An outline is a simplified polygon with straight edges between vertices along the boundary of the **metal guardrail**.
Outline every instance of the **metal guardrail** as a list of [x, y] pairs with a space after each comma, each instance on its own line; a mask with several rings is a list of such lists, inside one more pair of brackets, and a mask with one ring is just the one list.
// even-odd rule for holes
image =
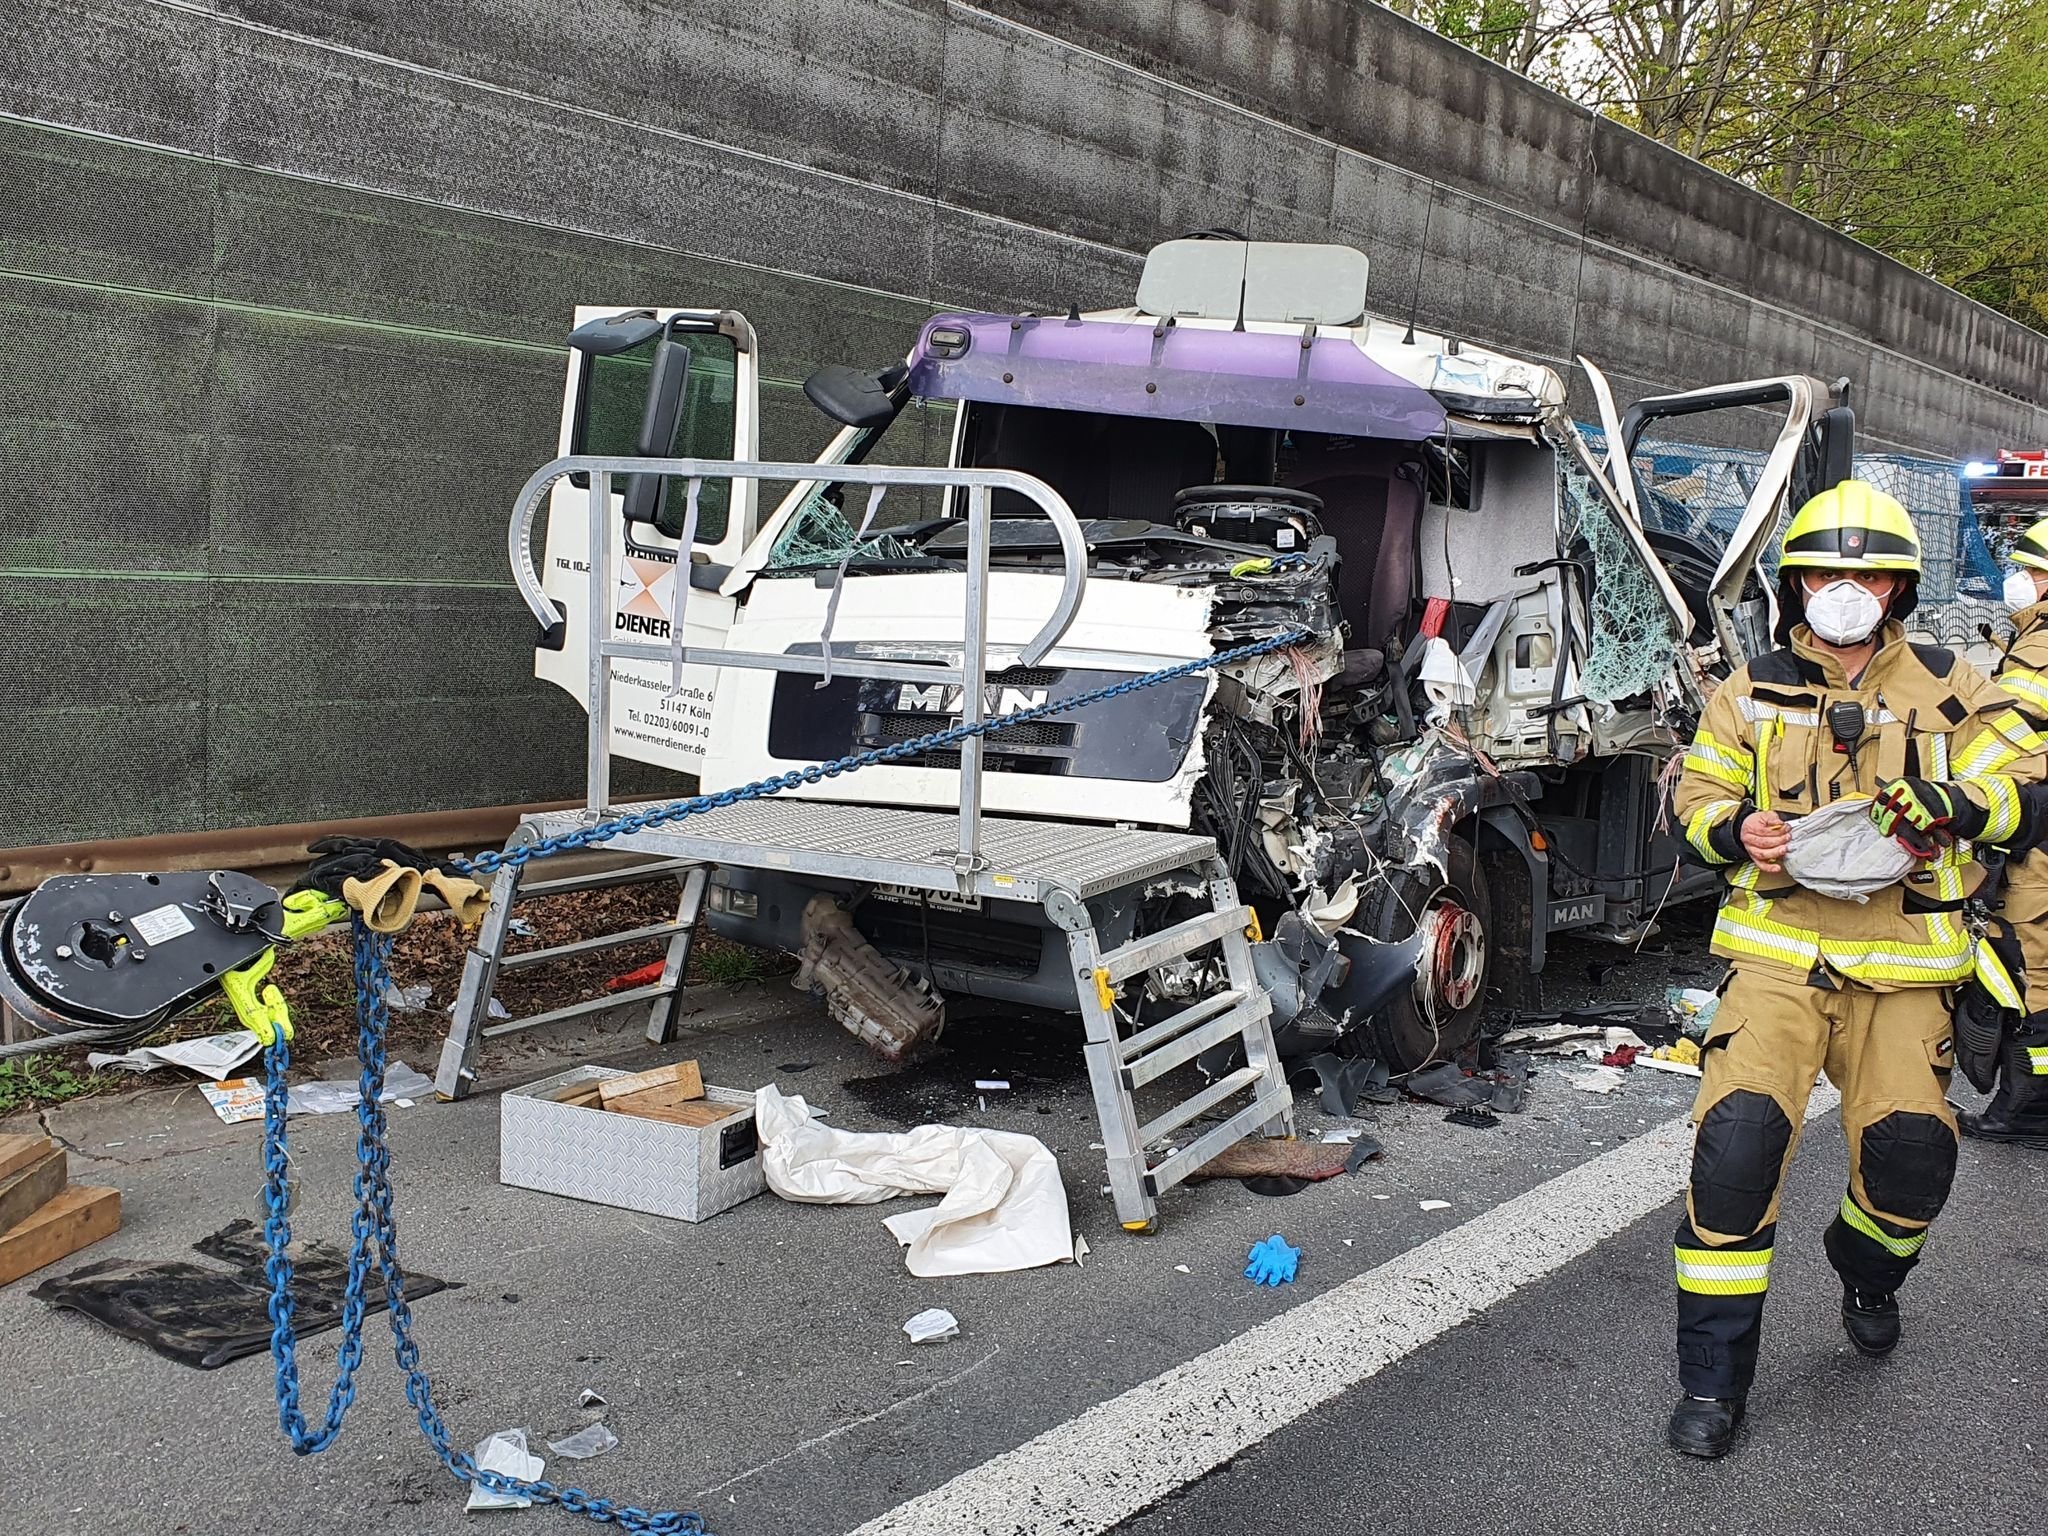
[[[1079, 611], [1086, 574], [1086, 547], [1077, 518], [1059, 493], [1034, 476], [1007, 470], [572, 455], [555, 459], [535, 472], [521, 489], [508, 527], [508, 551], [514, 579], [526, 604], [543, 626], [560, 622], [532, 559], [532, 533], [538, 510], [556, 483], [575, 474], [589, 475], [587, 602], [588, 732], [585, 809], [602, 817], [610, 802], [610, 663], [617, 659], [685, 665], [740, 667], [818, 675], [840, 674], [961, 687], [961, 724], [978, 726], [985, 718], [991, 491], [1010, 490], [1036, 505], [1053, 524], [1062, 549], [1062, 584], [1052, 613], [1019, 654], [1021, 665], [1037, 665], [1066, 632]], [[961, 659], [957, 667], [832, 654], [824, 635], [817, 657], [685, 644], [688, 548], [680, 551], [668, 646], [612, 639], [612, 476], [656, 475], [690, 481], [691, 524], [701, 481], [718, 479], [963, 489], [967, 492], [967, 551]], [[977, 735], [960, 743], [959, 846], [952, 853], [964, 883], [978, 865], [983, 740]]]

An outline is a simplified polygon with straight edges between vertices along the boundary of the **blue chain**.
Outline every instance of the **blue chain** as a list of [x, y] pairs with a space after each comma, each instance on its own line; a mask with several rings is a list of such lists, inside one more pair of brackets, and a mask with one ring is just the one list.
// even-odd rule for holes
[[1230, 665], [1298, 643], [1310, 634], [1298, 628], [1280, 635], [1165, 668], [1069, 698], [1000, 715], [976, 724], [963, 724], [907, 741], [791, 771], [739, 787], [668, 803], [506, 850], [484, 852], [469, 860], [455, 860], [467, 874], [490, 875], [506, 867], [520, 868], [532, 860], [601, 843], [621, 834], [641, 832], [701, 813], [763, 798], [805, 785], [813, 785], [868, 766], [902, 760], [960, 744], [970, 738], [1113, 699], [1178, 678]]
[[[301, 1410], [289, 1206], [289, 1156], [286, 1127], [289, 1044], [281, 1032], [266, 1052], [264, 1137], [266, 1270], [280, 1426], [296, 1454], [315, 1454], [334, 1442], [355, 1396], [373, 1248], [386, 1290], [395, 1357], [421, 1430], [447, 1471], [467, 1484], [559, 1507], [643, 1536], [709, 1536], [700, 1516], [683, 1512], [649, 1512], [544, 1480], [527, 1480], [480, 1468], [472, 1456], [457, 1449], [433, 1401], [431, 1383], [420, 1363], [398, 1250], [383, 1095], [392, 937], [370, 930], [358, 915], [352, 919], [360, 1065], [355, 1203], [336, 1374], [323, 1423], [312, 1428]], [[463, 863], [467, 871], [484, 874], [797, 787], [878, 763], [901, 760], [996, 731], [1265, 654], [1306, 639], [1307, 631], [1294, 630], [1072, 697], [784, 774], [735, 789], [682, 800], [499, 853], [489, 851]]]

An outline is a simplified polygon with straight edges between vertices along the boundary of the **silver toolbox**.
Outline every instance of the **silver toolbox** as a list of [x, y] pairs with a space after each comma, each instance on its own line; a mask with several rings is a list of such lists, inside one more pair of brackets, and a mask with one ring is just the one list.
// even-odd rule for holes
[[700, 1221], [753, 1197], [765, 1188], [750, 1092], [705, 1085], [707, 1102], [738, 1106], [740, 1112], [705, 1127], [692, 1127], [618, 1112], [557, 1102], [555, 1096], [578, 1084], [631, 1075], [620, 1070], [588, 1064], [506, 1092], [501, 1099], [501, 1183], [687, 1221]]

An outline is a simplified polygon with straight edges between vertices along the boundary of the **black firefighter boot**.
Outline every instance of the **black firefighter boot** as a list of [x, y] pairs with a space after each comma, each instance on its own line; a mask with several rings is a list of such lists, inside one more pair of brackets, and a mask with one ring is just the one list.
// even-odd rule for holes
[[1668, 1440], [1671, 1448], [1681, 1453], [1705, 1459], [1718, 1459], [1726, 1454], [1745, 1415], [1745, 1403], [1740, 1400], [1704, 1398], [1688, 1395], [1679, 1400], [1671, 1415], [1668, 1431]]
[[2027, 1045], [2008, 1037], [2001, 1051], [2001, 1072], [1997, 1091], [1981, 1112], [1959, 1111], [1957, 1118], [1963, 1134], [1976, 1139], [2006, 1142], [2048, 1151], [2048, 1075], [2036, 1075], [2033, 1053], [2047, 1048]]
[[1842, 1318], [1845, 1329], [1858, 1352], [1868, 1358], [1884, 1358], [1895, 1349], [1901, 1337], [1901, 1312], [1894, 1293], [1868, 1291], [1845, 1285], [1842, 1308]]

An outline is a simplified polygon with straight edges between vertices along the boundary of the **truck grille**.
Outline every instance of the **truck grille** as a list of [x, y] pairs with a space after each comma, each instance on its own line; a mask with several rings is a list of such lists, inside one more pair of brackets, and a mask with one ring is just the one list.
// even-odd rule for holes
[[935, 907], [925, 911], [903, 903], [869, 900], [862, 903], [856, 912], [856, 925], [884, 955], [921, 967], [928, 939], [931, 960], [1013, 977], [1031, 977], [1039, 971], [1044, 936], [1038, 928]]
[[[1065, 747], [1072, 745], [1074, 729], [1071, 725], [1042, 721], [1032, 721], [1004, 727], [983, 737], [990, 746]], [[954, 722], [949, 718], [923, 714], [898, 714], [880, 717], [873, 739], [884, 744], [914, 739], [944, 728]]]

